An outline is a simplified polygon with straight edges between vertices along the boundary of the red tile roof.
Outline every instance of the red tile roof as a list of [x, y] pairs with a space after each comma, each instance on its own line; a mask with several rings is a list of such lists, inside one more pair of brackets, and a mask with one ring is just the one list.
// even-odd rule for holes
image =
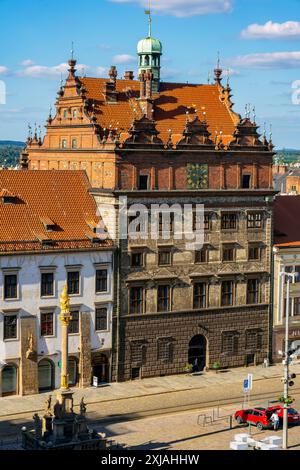
[[[90, 184], [84, 171], [22, 171], [0, 170], [0, 195], [3, 189], [16, 196], [15, 202], [8, 204], [0, 198], [0, 252], [51, 250], [78, 249], [95, 249], [113, 245], [110, 240], [93, 243], [88, 222], [92, 221], [95, 225], [101, 220], [97, 216], [97, 208], [94, 198], [89, 194]], [[45, 222], [49, 220], [55, 223], [54, 231], [46, 231]]]
[[277, 196], [275, 200], [274, 211], [274, 240], [275, 246], [285, 247], [300, 246], [300, 196]]
[[[232, 139], [235, 128], [234, 116], [220, 99], [220, 93], [217, 85], [199, 85], [176, 83], [161, 83], [160, 92], [153, 95], [155, 112], [154, 117], [157, 124], [157, 130], [161, 133], [160, 138], [165, 141], [168, 139], [170, 128], [174, 135], [179, 134], [181, 135], [185, 127], [187, 108], [196, 108], [200, 119], [202, 119], [205, 111], [209, 131], [215, 138], [215, 131], [219, 134], [221, 130], [224, 136], [230, 136], [231, 139], [225, 138], [227, 141]], [[138, 108], [138, 103], [130, 98], [139, 98], [140, 82], [135, 80], [116, 80], [116, 89], [119, 93], [117, 103], [106, 103], [104, 96], [104, 86], [107, 79], [99, 78], [80, 78], [80, 79], [87, 91], [87, 98], [94, 100], [95, 104], [95, 111], [98, 123], [104, 128], [117, 128], [125, 133], [130, 127], [135, 116], [134, 108]]]

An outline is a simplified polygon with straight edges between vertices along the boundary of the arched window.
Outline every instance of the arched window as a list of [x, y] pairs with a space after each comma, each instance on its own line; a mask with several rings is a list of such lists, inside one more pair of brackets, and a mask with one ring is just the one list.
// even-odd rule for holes
[[72, 139], [72, 149], [77, 149], [77, 139]]
[[150, 60], [149, 55], [146, 55], [144, 60], [145, 66], [149, 66], [150, 62]]
[[66, 119], [68, 116], [68, 110], [64, 110], [63, 115], [64, 118]]
[[63, 149], [67, 148], [67, 140], [66, 139], [62, 139], [61, 146]]
[[76, 386], [78, 382], [78, 360], [74, 357], [69, 357], [68, 362], [69, 383], [70, 386]]
[[77, 118], [77, 111], [75, 108], [73, 111], [73, 118]]
[[15, 395], [18, 393], [18, 368], [17, 366], [12, 364], [13, 365], [8, 365], [3, 368], [2, 373], [2, 396], [6, 396]]
[[39, 391], [49, 391], [55, 389], [54, 378], [55, 367], [53, 363], [53, 362], [47, 359], [44, 359], [39, 362], [38, 367], [38, 375], [39, 387]]

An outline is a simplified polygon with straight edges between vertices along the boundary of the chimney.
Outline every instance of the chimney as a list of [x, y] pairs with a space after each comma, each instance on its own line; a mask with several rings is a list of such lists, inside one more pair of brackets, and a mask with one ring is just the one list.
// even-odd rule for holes
[[118, 93], [116, 90], [116, 88], [117, 70], [115, 66], [111, 66], [110, 70], [109, 71], [109, 81], [105, 83], [104, 87], [104, 91], [105, 97], [106, 102], [110, 102], [113, 103], [117, 102]]
[[126, 80], [132, 80], [134, 79], [134, 75], [133, 71], [125, 71], [124, 78]]

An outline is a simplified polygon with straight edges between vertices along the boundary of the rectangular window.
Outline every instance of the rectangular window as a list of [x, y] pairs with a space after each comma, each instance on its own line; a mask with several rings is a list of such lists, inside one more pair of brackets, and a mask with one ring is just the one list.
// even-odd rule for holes
[[201, 215], [194, 211], [193, 214], [193, 231], [195, 231], [199, 230], [199, 226], [202, 226], [202, 224], [205, 231], [209, 231], [210, 229], [210, 214], [204, 214], [203, 217]]
[[106, 308], [100, 307], [102, 308], [96, 308], [96, 320], [95, 324], [96, 328], [96, 331], [107, 331], [108, 329], [108, 309]]
[[243, 175], [242, 180], [242, 188], [245, 189], [249, 189], [250, 187], [251, 179], [251, 175]]
[[223, 247], [223, 253], [222, 260], [225, 262], [230, 262], [235, 261], [235, 249], [233, 246], [225, 245]]
[[41, 313], [41, 336], [53, 336], [53, 321], [54, 317], [53, 313]]
[[108, 288], [108, 273], [107, 269], [98, 269], [100, 270], [96, 270], [96, 293], [105, 292], [107, 292]]
[[162, 338], [158, 340], [157, 345], [157, 359], [163, 362], [167, 363], [172, 362], [172, 355], [173, 343], [171, 338]]
[[238, 338], [239, 340], [238, 332], [234, 331], [230, 331], [232, 332], [223, 332], [222, 335], [222, 353], [229, 354], [227, 355], [232, 355], [237, 354], [238, 350]]
[[158, 257], [158, 265], [160, 266], [167, 265], [171, 265], [171, 251], [169, 250], [159, 250]]
[[158, 287], [157, 296], [157, 300], [158, 312], [169, 311], [170, 309], [170, 287], [167, 285], [161, 285], [159, 286]]
[[55, 295], [54, 294], [54, 274], [52, 273], [42, 273], [41, 276], [41, 297], [46, 297]]
[[4, 275], [4, 298], [7, 299], [17, 299], [18, 295], [17, 288], [17, 276], [16, 274], [12, 274], [10, 275]]
[[165, 237], [169, 234], [175, 233], [174, 232], [175, 217], [174, 212], [170, 212], [164, 211], [166, 212], [160, 212], [159, 215], [159, 235], [160, 237], [165, 236]]
[[246, 333], [246, 349], [249, 350], [260, 350], [262, 347], [262, 331], [260, 330], [254, 329], [252, 330], [247, 330]]
[[196, 250], [195, 253], [195, 263], [207, 263], [209, 260], [209, 251], [207, 246], [205, 246], [200, 250]]
[[221, 229], [224, 230], [235, 230], [237, 227], [237, 215], [235, 214], [222, 214], [221, 221]]
[[257, 246], [253, 245], [255, 246], [249, 246], [248, 253], [248, 259], [249, 261], [260, 260], [261, 258], [261, 249], [260, 247], [256, 245]]
[[261, 213], [248, 213], [247, 220], [247, 227], [251, 229], [260, 228], [262, 228], [262, 224], [263, 220], [262, 215]]
[[79, 287], [80, 273], [77, 271], [75, 272], [71, 271], [73, 272], [68, 272], [67, 277], [68, 281], [68, 294], [71, 295], [75, 295], [79, 294]]
[[296, 298], [294, 298], [294, 316], [296, 316], [300, 315], [300, 298], [298, 297]]
[[233, 305], [233, 299], [234, 285], [233, 281], [224, 281], [222, 282], [221, 295], [221, 305], [224, 306], [229, 306]]
[[249, 279], [247, 283], [247, 304], [255, 304], [259, 303], [259, 295], [260, 281], [257, 279]]
[[131, 361], [132, 365], [139, 366], [146, 364], [147, 358], [147, 353], [146, 346], [147, 345], [142, 342], [137, 341], [131, 343]]
[[17, 315], [5, 315], [4, 318], [4, 340], [12, 339], [16, 339], [17, 337]]
[[193, 305], [194, 309], [203, 309], [207, 307], [207, 284], [202, 282], [200, 283], [196, 283], [194, 284], [194, 288]]
[[72, 318], [70, 322], [69, 321], [68, 333], [71, 334], [78, 334], [79, 332], [79, 311], [72, 311], [71, 314]]
[[149, 175], [139, 175], [139, 179], [138, 188], [140, 190], [148, 190], [149, 188], [149, 182], [150, 178]]
[[142, 287], [132, 287], [130, 290], [130, 313], [143, 313], [143, 296], [144, 292]]
[[142, 267], [143, 265], [143, 253], [141, 252], [132, 252], [131, 255], [131, 267]]

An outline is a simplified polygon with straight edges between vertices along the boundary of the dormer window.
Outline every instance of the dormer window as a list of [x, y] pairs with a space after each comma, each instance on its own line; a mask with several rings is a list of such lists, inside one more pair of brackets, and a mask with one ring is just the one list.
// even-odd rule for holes
[[16, 204], [18, 198], [12, 193], [5, 189], [4, 188], [1, 192], [0, 190], [0, 198], [1, 198], [3, 203], [7, 205], [12, 204]]
[[57, 230], [57, 224], [52, 220], [48, 217], [43, 217], [40, 219], [43, 224], [46, 231], [48, 232], [52, 232]]
[[64, 150], [65, 149], [67, 148], [67, 140], [66, 139], [62, 139], [61, 146]]
[[16, 199], [15, 197], [5, 196], [3, 198], [3, 203], [6, 204], [14, 204]]

